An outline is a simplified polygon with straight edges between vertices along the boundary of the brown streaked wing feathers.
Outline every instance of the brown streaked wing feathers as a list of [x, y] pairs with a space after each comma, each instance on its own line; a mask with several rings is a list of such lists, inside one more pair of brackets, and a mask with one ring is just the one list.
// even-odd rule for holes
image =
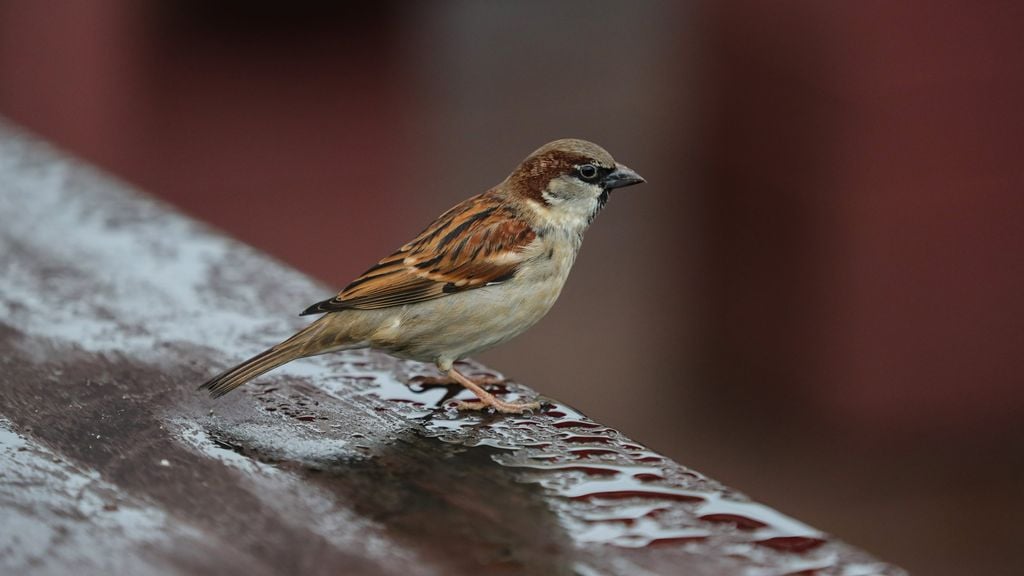
[[514, 274], [523, 260], [522, 252], [537, 236], [527, 223], [515, 218], [510, 209], [489, 193], [468, 200], [447, 211], [412, 241], [393, 254], [383, 259], [350, 284], [335, 297], [313, 305], [304, 311], [303, 315], [350, 309], [376, 309], [420, 302], [506, 280]]

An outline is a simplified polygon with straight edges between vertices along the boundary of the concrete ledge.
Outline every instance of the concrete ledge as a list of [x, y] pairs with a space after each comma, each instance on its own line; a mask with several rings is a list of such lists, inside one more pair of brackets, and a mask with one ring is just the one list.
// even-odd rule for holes
[[[811, 574], [853, 576], [904, 573], [646, 448], [554, 400], [541, 414], [512, 417], [456, 414], [444, 406], [459, 390], [424, 386], [415, 380], [434, 368], [362, 351], [298, 361], [214, 402], [194, 388], [217, 371], [277, 341], [305, 323], [296, 312], [335, 291], [231, 240], [0, 122], [0, 508], [0, 573], [267, 574], [686, 574]], [[512, 396], [530, 391], [510, 381], [505, 392]], [[469, 372], [488, 373], [483, 366], [467, 364]]]

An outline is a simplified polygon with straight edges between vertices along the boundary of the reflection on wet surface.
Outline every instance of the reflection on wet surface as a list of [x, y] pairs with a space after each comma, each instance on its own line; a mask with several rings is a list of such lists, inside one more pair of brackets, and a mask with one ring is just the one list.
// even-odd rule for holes
[[[415, 435], [466, 448], [487, 447], [490, 460], [504, 467], [514, 469], [519, 482], [541, 486], [547, 506], [556, 514], [561, 527], [576, 546], [607, 545], [630, 549], [671, 545], [728, 549], [731, 557], [750, 562], [750, 566], [771, 565], [826, 574], [856, 574], [866, 566], [845, 560], [830, 546], [831, 538], [817, 530], [743, 496], [636, 443], [559, 402], [546, 400], [538, 413], [510, 416], [453, 410], [454, 400], [472, 399], [472, 394], [458, 386], [422, 385], [415, 376], [431, 376], [429, 365], [420, 373], [407, 374], [408, 385], [398, 379], [393, 371], [374, 370], [371, 363], [342, 361], [345, 381], [334, 386], [356, 386], [359, 395], [385, 401], [393, 412], [414, 425]], [[524, 401], [529, 390], [510, 382], [489, 389], [509, 401]], [[475, 365], [467, 362], [462, 367], [472, 377], [495, 376], [473, 371]]]

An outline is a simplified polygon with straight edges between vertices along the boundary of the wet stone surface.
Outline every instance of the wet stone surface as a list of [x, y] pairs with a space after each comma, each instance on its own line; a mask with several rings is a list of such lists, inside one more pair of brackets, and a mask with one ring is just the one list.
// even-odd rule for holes
[[[811, 574], [853, 576], [904, 573], [791, 518], [760, 504], [633, 441], [553, 399], [535, 413], [517, 416], [457, 412], [450, 406], [468, 392], [421, 380], [436, 375], [431, 367], [359, 350], [295, 362], [215, 402], [194, 389], [210, 375], [290, 334], [305, 322], [294, 313], [332, 291], [83, 166], [76, 165], [0, 122], [0, 337], [0, 573], [31, 573], [411, 574]], [[511, 381], [491, 387], [509, 401], [536, 393]], [[464, 363], [466, 373], [501, 381], [501, 375], [473, 363]]]

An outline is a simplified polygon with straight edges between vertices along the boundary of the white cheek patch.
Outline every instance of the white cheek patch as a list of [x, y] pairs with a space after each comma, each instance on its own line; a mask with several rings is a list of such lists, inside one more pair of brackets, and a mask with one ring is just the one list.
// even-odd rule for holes
[[554, 195], [547, 189], [542, 192], [542, 197], [549, 206], [556, 206], [564, 203], [564, 199], [560, 197]]
[[542, 197], [549, 206], [554, 207], [559, 206], [567, 202], [572, 195], [570, 190], [566, 190], [570, 185], [563, 176], [551, 180], [542, 192]]
[[598, 197], [601, 191], [599, 187], [578, 182], [574, 179], [570, 180], [566, 177], [561, 177], [551, 181], [545, 190], [540, 193], [543, 202], [528, 200], [529, 205], [545, 226], [562, 228], [569, 230], [582, 231], [591, 221], [598, 210]]

